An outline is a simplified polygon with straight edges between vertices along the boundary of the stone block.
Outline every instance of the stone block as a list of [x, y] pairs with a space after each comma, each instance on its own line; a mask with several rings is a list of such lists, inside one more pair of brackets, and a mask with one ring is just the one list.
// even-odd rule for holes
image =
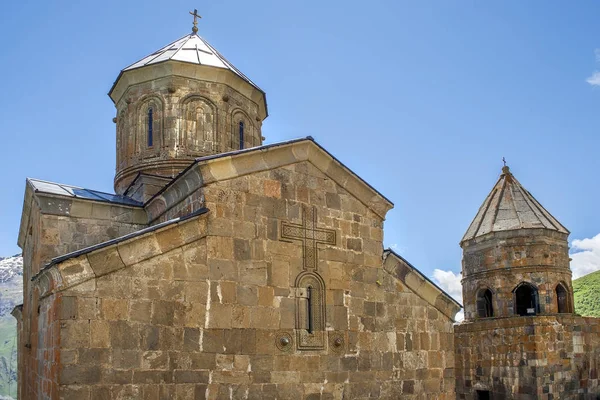
[[87, 254], [87, 257], [90, 265], [93, 271], [96, 276], [101, 276], [120, 269], [124, 268], [125, 266], [119, 255], [116, 245]]
[[57, 267], [61, 275], [64, 287], [69, 287], [93, 278], [95, 275], [89, 264], [86, 255], [74, 258], [61, 262]]
[[89, 365], [65, 365], [60, 368], [59, 382], [64, 385], [99, 384], [101, 380], [101, 370], [99, 366]]
[[90, 322], [82, 320], [67, 320], [60, 323], [61, 348], [86, 348], [90, 346]]
[[127, 320], [129, 316], [128, 304], [129, 304], [128, 300], [122, 299], [103, 298], [101, 301], [101, 315], [103, 319], [108, 320]]
[[161, 250], [159, 246], [155, 234], [149, 234], [118, 244], [118, 251], [122, 261], [127, 266], [129, 266], [158, 255], [161, 254]]
[[129, 318], [131, 321], [142, 322], [146, 323], [151, 322], [152, 314], [152, 302], [148, 300], [131, 300], [129, 303], [130, 306], [129, 311]]
[[210, 308], [208, 320], [208, 328], [217, 328], [226, 329], [231, 328], [232, 321], [232, 317], [233, 305], [229, 304], [212, 303]]
[[209, 271], [209, 275], [211, 280], [227, 280], [238, 281], [238, 270], [233, 262], [229, 260], [225, 260], [209, 259], [208, 262]]
[[112, 349], [139, 349], [140, 339], [139, 331], [137, 325], [126, 321], [109, 321], [109, 332]]
[[165, 253], [173, 249], [180, 247], [185, 244], [184, 239], [182, 238], [179, 226], [175, 225], [176, 226], [170, 226], [155, 232], [156, 240], [161, 252]]
[[165, 370], [169, 369], [169, 359], [168, 352], [164, 351], [145, 351], [141, 353], [141, 368], [147, 370]]
[[108, 364], [110, 361], [110, 350], [105, 348], [91, 348], [83, 349], [79, 348], [78, 360], [79, 364], [88, 364], [97, 365]]

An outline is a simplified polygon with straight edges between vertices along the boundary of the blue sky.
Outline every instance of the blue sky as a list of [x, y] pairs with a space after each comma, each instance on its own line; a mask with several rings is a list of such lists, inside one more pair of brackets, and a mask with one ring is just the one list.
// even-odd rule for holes
[[0, 256], [20, 252], [16, 244], [26, 176], [111, 192], [115, 165], [115, 109], [106, 93], [122, 68], [191, 31], [190, 9], [197, 8], [203, 17], [199, 24], [200, 34], [267, 92], [270, 114], [262, 131], [268, 143], [310, 135], [396, 204], [385, 222], [385, 241], [430, 277], [436, 269], [460, 272], [461, 251], [458, 242], [500, 173], [503, 156], [520, 182], [572, 232], [571, 239], [581, 239], [579, 251], [600, 255], [600, 215], [598, 211], [600, 89], [586, 81], [600, 66], [594, 50], [600, 46], [600, 3], [591, 1], [576, 2], [508, 1], [499, 2], [453, 1], [253, 1], [143, 1], [66, 2], [17, 1], [4, 5], [0, 20], [2, 94], [0, 101], [3, 146], [1, 176], [4, 188], [0, 204]]

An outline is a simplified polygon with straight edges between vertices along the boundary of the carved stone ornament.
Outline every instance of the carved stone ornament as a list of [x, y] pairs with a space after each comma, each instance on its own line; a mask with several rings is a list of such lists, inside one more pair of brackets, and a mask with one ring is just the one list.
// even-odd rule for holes
[[345, 350], [345, 340], [344, 335], [338, 332], [330, 332], [329, 335], [329, 348], [332, 352], [339, 353], [343, 353]]
[[288, 352], [293, 350], [294, 347], [292, 335], [288, 332], [279, 332], [276, 336], [275, 344], [280, 351]]

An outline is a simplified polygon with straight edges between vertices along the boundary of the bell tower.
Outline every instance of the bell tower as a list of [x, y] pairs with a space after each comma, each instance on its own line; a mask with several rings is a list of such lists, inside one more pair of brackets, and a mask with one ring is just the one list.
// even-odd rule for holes
[[455, 327], [455, 366], [457, 398], [469, 400], [482, 399], [536, 399], [549, 398], [546, 393], [561, 393], [569, 388], [566, 382], [576, 380], [573, 371], [579, 371], [571, 364], [580, 359], [572, 355], [576, 332], [569, 331], [574, 319], [573, 293], [569, 263], [568, 230], [541, 205], [519, 182], [505, 164], [497, 182], [483, 203], [460, 243], [463, 250], [462, 272], [463, 301], [466, 319]]
[[573, 300], [568, 248], [568, 230], [555, 219], [514, 177], [508, 166], [504, 166], [498, 181], [486, 199], [461, 241], [463, 252], [463, 299], [465, 310], [465, 320], [475, 320], [485, 318], [540, 315], [545, 314], [573, 312]]
[[[115, 192], [145, 201], [197, 158], [261, 145], [263, 141], [261, 130], [262, 122], [268, 115], [265, 92], [228, 61], [204, 39], [197, 34], [197, 11], [193, 10], [194, 22], [192, 32], [123, 69], [108, 93], [116, 106], [116, 161]], [[138, 190], [131, 191], [132, 183], [136, 185]]]

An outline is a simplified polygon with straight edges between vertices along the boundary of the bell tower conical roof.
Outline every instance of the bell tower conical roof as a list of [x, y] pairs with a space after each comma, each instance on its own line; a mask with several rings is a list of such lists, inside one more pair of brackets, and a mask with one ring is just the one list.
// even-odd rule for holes
[[510, 171], [509, 166], [504, 166], [500, 177], [480, 208], [460, 243], [495, 232], [524, 229], [533, 229], [540, 228], [569, 234], [568, 230], [541, 205], [519, 182]]

